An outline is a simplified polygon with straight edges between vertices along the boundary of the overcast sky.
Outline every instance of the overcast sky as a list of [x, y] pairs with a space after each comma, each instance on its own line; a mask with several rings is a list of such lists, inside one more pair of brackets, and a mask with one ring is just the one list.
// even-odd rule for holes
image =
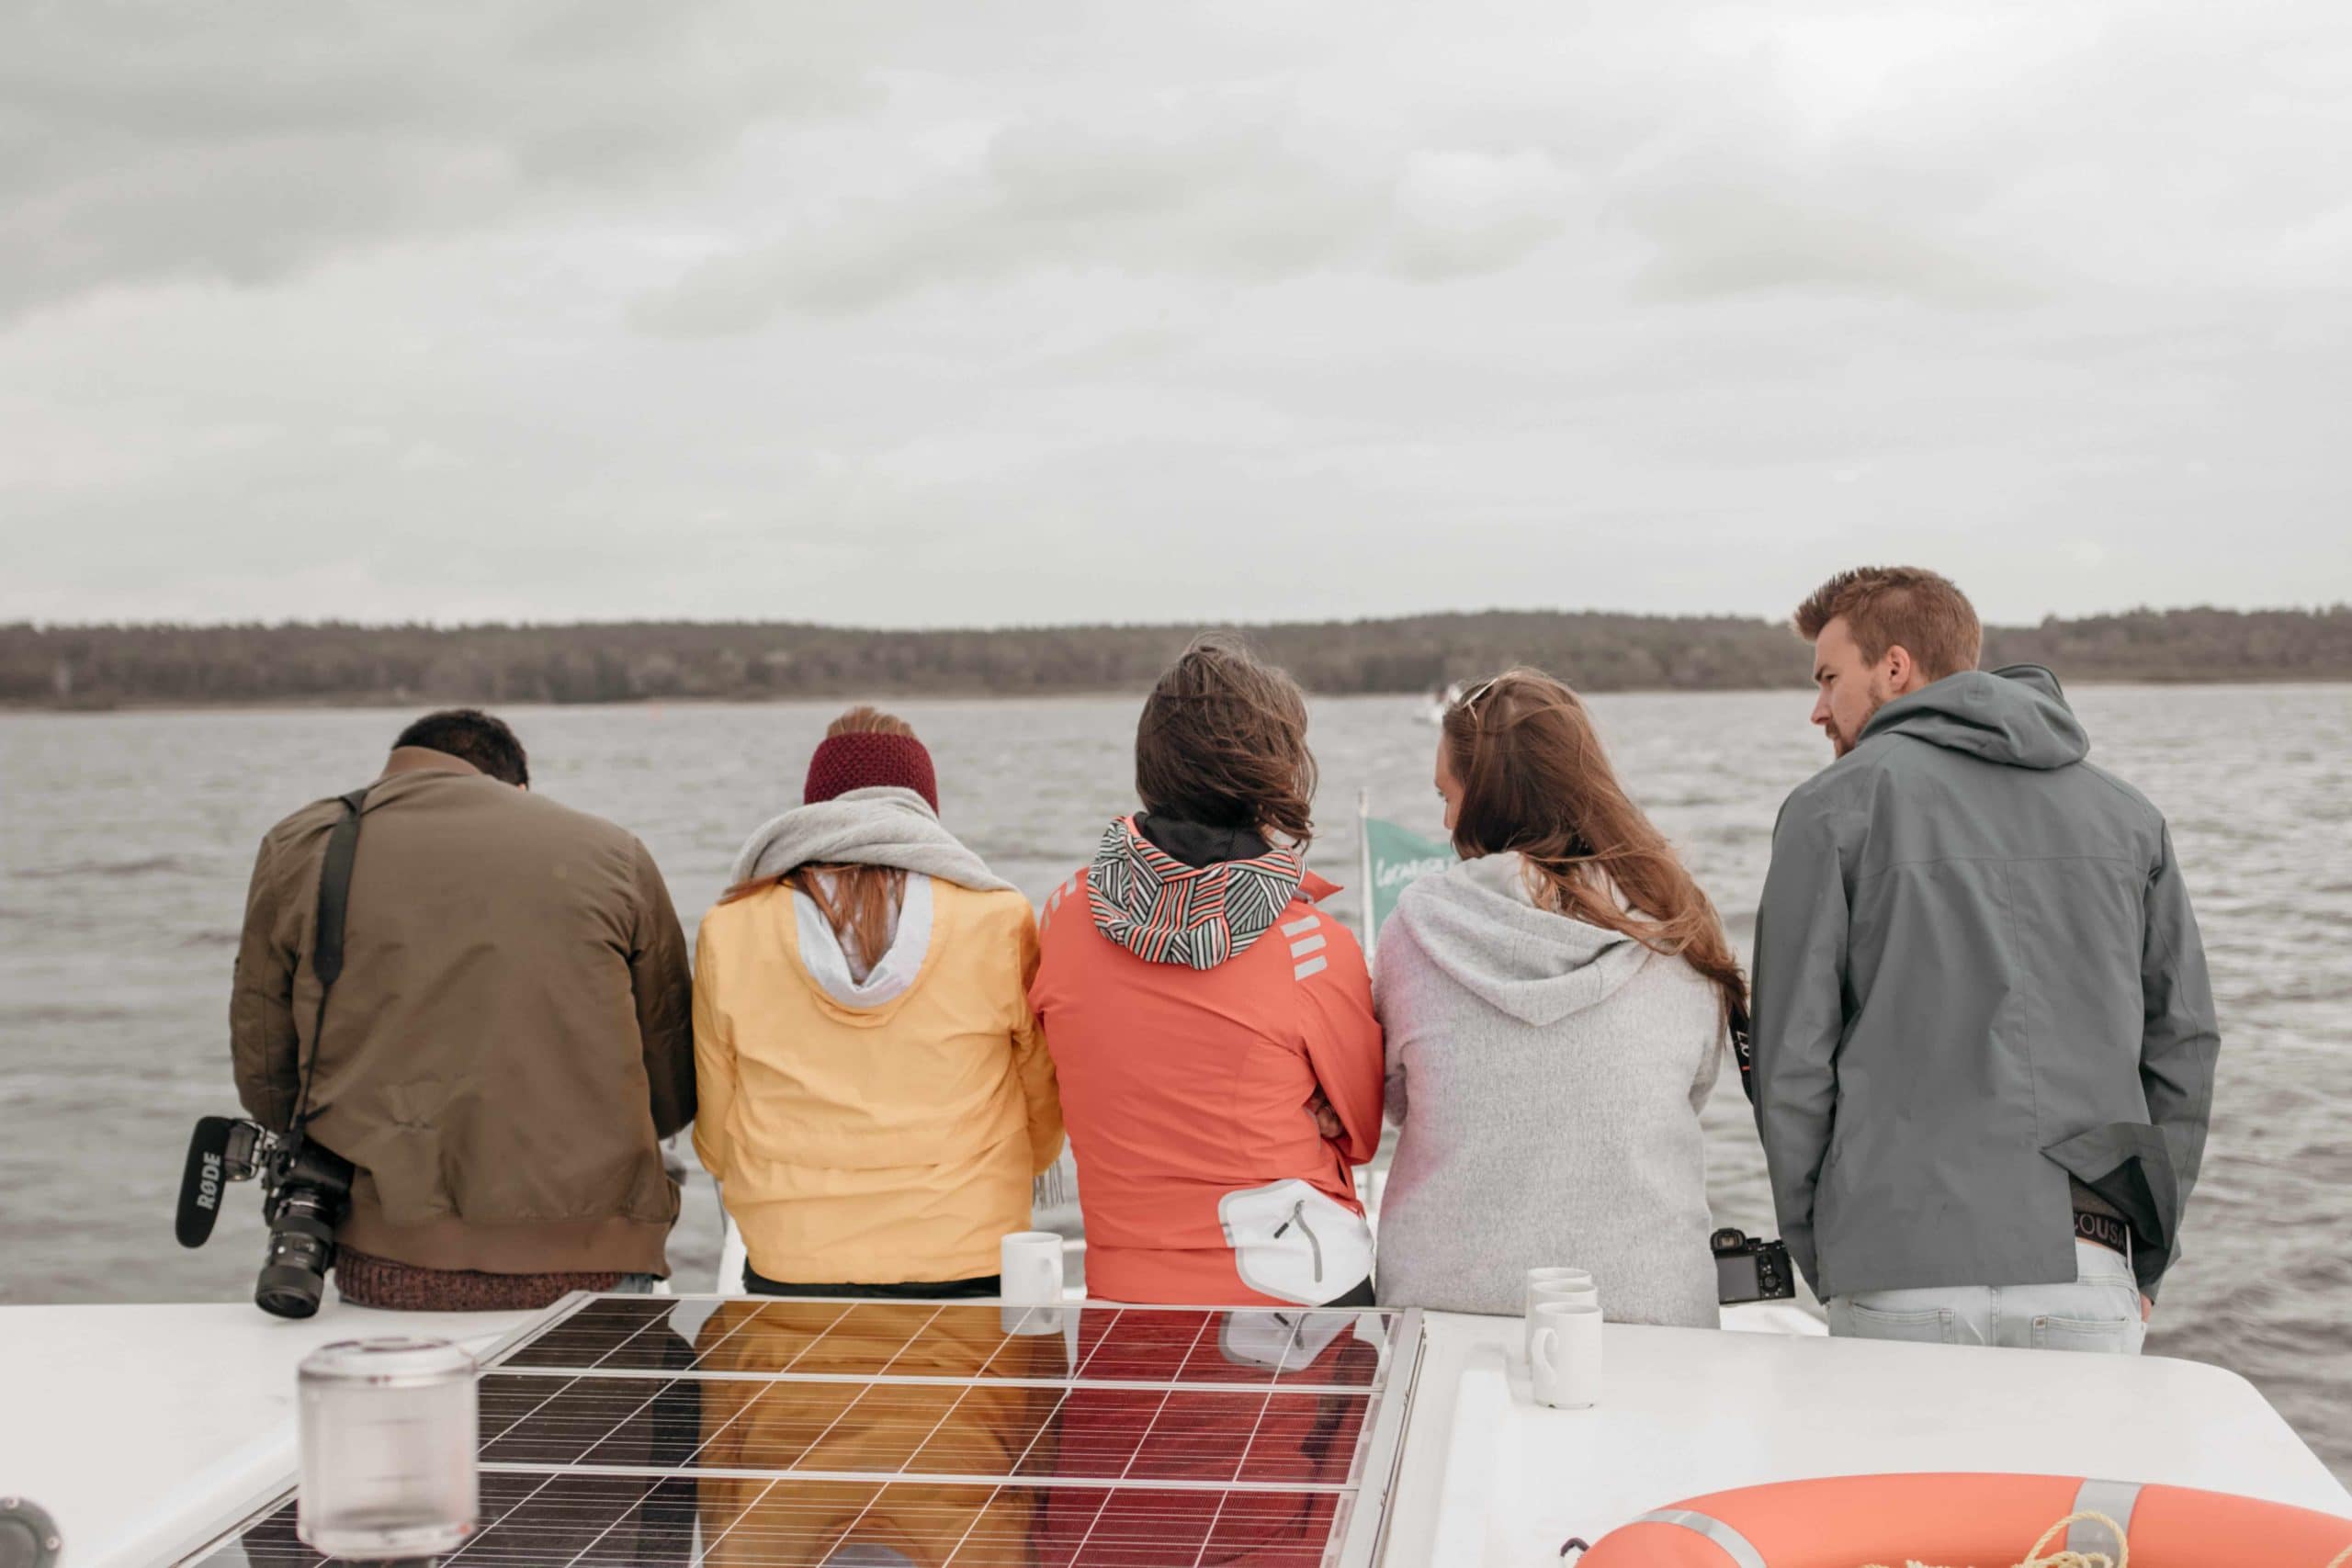
[[1042, 4], [153, 5], [21, 1], [0, 17], [0, 619], [776, 617], [882, 625], [1351, 616], [1498, 604], [1780, 615], [1832, 569], [1877, 559], [1939, 566], [2002, 622], [2152, 604], [2307, 604], [2352, 597], [2352, 6], [2200, 0], [1690, 5]]

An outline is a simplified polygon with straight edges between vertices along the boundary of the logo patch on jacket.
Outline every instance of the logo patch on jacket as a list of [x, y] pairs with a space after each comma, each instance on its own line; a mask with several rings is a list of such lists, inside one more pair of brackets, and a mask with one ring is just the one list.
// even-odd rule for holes
[[1088, 875], [1089, 897], [1095, 927], [1106, 937], [1148, 961], [1206, 970], [1249, 950], [1272, 926], [1296, 894], [1305, 869], [1295, 852], [1277, 849], [1257, 857], [1194, 868], [1169, 855], [1142, 837], [1129, 817], [1114, 820], [1105, 831]]

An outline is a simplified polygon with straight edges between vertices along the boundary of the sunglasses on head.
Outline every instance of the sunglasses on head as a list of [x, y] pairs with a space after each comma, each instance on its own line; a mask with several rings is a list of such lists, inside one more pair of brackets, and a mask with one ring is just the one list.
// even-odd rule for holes
[[1464, 694], [1455, 704], [1456, 708], [1469, 717], [1476, 718], [1476, 705], [1486, 697], [1505, 677], [1498, 675], [1488, 679]]

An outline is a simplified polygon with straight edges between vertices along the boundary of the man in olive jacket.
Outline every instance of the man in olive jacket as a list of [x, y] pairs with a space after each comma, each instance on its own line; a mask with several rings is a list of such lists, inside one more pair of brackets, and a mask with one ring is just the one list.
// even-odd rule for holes
[[296, 811], [263, 839], [249, 894], [230, 1014], [239, 1097], [254, 1119], [278, 1130], [291, 1124], [310, 1070], [308, 1134], [356, 1168], [350, 1213], [337, 1233], [336, 1279], [344, 1298], [372, 1305], [442, 1310], [541, 1305], [572, 1288], [611, 1289], [631, 1276], [666, 1276], [665, 1240], [680, 1207], [659, 1143], [692, 1122], [695, 1102], [686, 944], [659, 871], [643, 845], [623, 829], [528, 792], [524, 749], [503, 722], [470, 709], [432, 714], [405, 730], [364, 800], [345, 921], [345, 957], [315, 1041], [320, 986], [312, 961], [325, 842], [346, 808], [334, 797]]
[[1910, 569], [1868, 569], [1834, 578], [1798, 612], [1798, 631], [1815, 645], [1815, 711], [1838, 760], [1790, 795], [1779, 818], [1756, 939], [1752, 1094], [1784, 1240], [1827, 1306], [1832, 1332], [1873, 1337], [2136, 1352], [2204, 1150], [2219, 1038], [2199, 932], [2163, 817], [2132, 787], [2085, 761], [2089, 743], [2050, 671], [2031, 666], [1977, 671], [1980, 628], [1967, 600], [1944, 578]]

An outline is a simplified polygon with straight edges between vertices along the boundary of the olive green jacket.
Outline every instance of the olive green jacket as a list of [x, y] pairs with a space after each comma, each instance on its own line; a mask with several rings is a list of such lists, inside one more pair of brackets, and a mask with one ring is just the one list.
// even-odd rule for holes
[[406, 747], [368, 792], [356, 850], [343, 969], [331, 996], [314, 1063], [316, 906], [326, 838], [345, 809], [334, 797], [296, 811], [263, 839], [251, 884], [230, 1013], [239, 1096], [256, 1121], [282, 1129], [295, 1117], [304, 1065], [311, 1063], [310, 1134], [356, 1168], [352, 1211], [337, 1239], [362, 1251], [421, 1267], [506, 1273], [594, 1271], [666, 1272], [665, 1241], [680, 1202], [658, 1143], [692, 1122], [695, 1102], [687, 949], [661, 874], [641, 842], [616, 826], [483, 775], [455, 756]]

